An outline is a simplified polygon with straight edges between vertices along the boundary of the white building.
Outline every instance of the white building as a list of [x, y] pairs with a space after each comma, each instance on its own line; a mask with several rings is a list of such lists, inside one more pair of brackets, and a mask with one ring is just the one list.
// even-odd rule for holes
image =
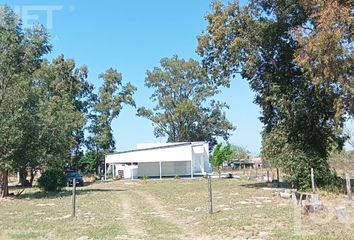
[[[202, 142], [180, 142], [178, 143], [160, 143], [138, 144], [136, 150], [126, 151], [110, 154], [105, 157], [105, 173], [108, 169], [112, 170], [113, 177], [120, 176], [124, 178], [153, 177], [159, 177], [188, 176], [192, 177], [198, 175], [203, 175], [211, 172], [211, 167], [209, 163], [209, 147], [208, 143]], [[105, 179], [108, 177], [105, 174]]]

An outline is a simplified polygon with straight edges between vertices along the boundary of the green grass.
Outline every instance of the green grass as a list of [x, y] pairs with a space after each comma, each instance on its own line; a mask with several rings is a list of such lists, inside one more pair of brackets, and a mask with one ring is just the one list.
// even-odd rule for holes
[[[299, 207], [293, 205], [291, 200], [282, 199], [276, 195], [274, 190], [265, 188], [266, 184], [244, 180], [230, 179], [213, 179], [213, 198], [214, 214], [208, 214], [208, 202], [207, 179], [188, 180], [184, 179], [170, 179], [168, 180], [151, 180], [119, 181], [103, 183], [97, 183], [78, 189], [76, 218], [71, 218], [71, 192], [69, 188], [59, 193], [44, 193], [35, 188], [26, 190], [20, 199], [10, 199], [0, 200], [0, 239], [77, 239], [84, 236], [94, 239], [270, 239], [350, 239], [354, 234], [351, 223], [345, 224], [340, 222], [334, 215], [334, 207], [347, 203], [344, 195], [322, 194], [321, 198], [328, 208], [324, 211], [315, 214], [303, 215]], [[354, 217], [353, 207], [347, 207], [349, 214]]]

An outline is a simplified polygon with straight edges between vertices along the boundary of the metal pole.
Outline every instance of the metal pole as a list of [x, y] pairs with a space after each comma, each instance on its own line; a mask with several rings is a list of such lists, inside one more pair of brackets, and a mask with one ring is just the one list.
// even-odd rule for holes
[[107, 180], [107, 165], [105, 161], [104, 168], [104, 180]]
[[112, 167], [112, 179], [115, 179], [115, 164], [113, 164]]
[[191, 169], [191, 178], [193, 178], [193, 163], [191, 158], [191, 167], [190, 165]]
[[208, 175], [208, 182], [209, 198], [209, 213], [212, 214], [213, 214], [213, 209], [212, 194], [212, 188], [211, 181], [211, 177], [212, 176]]
[[162, 164], [160, 160], [159, 164], [159, 168], [160, 172], [159, 171], [160, 175], [160, 179], [162, 179]]
[[72, 217], [75, 217], [76, 203], [76, 180], [77, 179], [73, 178], [73, 183], [72, 198]]
[[134, 173], [133, 162], [131, 162], [131, 169], [130, 167], [131, 171], [131, 178], [133, 181], [134, 177]]
[[315, 192], [315, 186], [314, 175], [314, 171], [312, 167], [311, 170], [311, 176], [312, 190], [314, 194]]

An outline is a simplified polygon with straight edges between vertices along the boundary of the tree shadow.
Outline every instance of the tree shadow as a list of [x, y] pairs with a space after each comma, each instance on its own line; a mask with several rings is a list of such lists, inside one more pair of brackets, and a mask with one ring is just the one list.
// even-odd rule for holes
[[240, 185], [240, 186], [248, 188], [254, 188], [258, 189], [263, 188], [291, 188], [291, 184], [292, 183], [283, 181], [278, 183], [276, 182], [263, 182], [249, 183]]
[[[38, 190], [34, 192], [26, 192], [17, 197], [19, 199], [45, 199], [64, 198], [72, 195], [72, 189], [65, 189], [59, 192], [47, 192]], [[78, 196], [92, 193], [97, 192], [116, 192], [127, 191], [123, 189], [85, 189], [77, 188], [76, 191], [76, 195]]]

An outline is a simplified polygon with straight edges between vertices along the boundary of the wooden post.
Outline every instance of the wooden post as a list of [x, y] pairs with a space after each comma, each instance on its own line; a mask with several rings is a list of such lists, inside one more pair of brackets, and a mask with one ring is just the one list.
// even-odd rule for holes
[[350, 205], [352, 202], [352, 194], [351, 187], [350, 176], [348, 172], [347, 171], [345, 175], [346, 177], [346, 185], [348, 197], [349, 203]]
[[213, 214], [213, 209], [212, 194], [212, 188], [211, 181], [211, 177], [212, 176], [208, 175], [208, 183], [209, 199], [209, 214]]
[[279, 187], [280, 186], [279, 173], [279, 168], [276, 168], [277, 178], [277, 186]]
[[312, 188], [312, 192], [315, 193], [315, 186], [314, 175], [314, 171], [312, 167], [311, 170], [311, 178]]
[[269, 170], [267, 170], [267, 182], [269, 183], [270, 182], [269, 175]]
[[104, 168], [104, 179], [106, 182], [107, 178], [107, 165], [105, 161]]
[[75, 211], [76, 209], [76, 180], [77, 179], [73, 178], [73, 183], [72, 198], [72, 217], [75, 217], [76, 213]]

